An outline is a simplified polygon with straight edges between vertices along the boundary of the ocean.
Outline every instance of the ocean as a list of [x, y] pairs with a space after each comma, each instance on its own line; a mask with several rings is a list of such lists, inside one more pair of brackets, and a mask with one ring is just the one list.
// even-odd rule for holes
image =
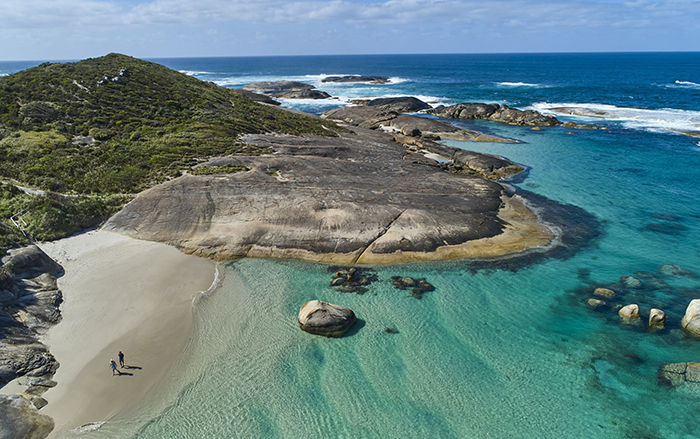
[[[661, 363], [700, 361], [700, 341], [687, 338], [678, 327], [688, 302], [700, 296], [700, 204], [696, 199], [700, 171], [700, 85], [700, 53], [398, 55], [153, 59], [171, 68], [226, 87], [239, 88], [250, 82], [286, 79], [309, 83], [335, 97], [327, 100], [283, 100], [283, 106], [318, 113], [363, 97], [415, 96], [433, 105], [483, 101], [551, 113], [564, 121], [599, 125], [601, 129], [544, 128], [540, 130], [481, 121], [454, 121], [457, 125], [523, 141], [517, 145], [443, 141], [450, 146], [499, 155], [529, 167], [525, 177], [506, 184], [558, 203], [576, 206], [589, 213], [593, 234], [572, 251], [517, 264], [474, 264], [464, 261], [371, 267], [380, 279], [363, 295], [337, 292], [329, 287], [334, 267], [306, 262], [247, 259], [225, 264], [219, 289], [195, 301], [195, 331], [185, 352], [149, 398], [96, 430], [75, 435], [90, 438], [428, 438], [700, 438], [697, 408], [700, 401], [700, 383], [669, 388], [656, 378]], [[295, 323], [300, 305], [316, 298], [352, 308], [361, 320], [349, 334], [337, 340], [302, 333]], [[646, 318], [653, 307], [667, 313], [667, 328], [657, 331], [621, 322], [615, 311], [592, 311], [586, 304], [596, 287], [612, 287], [620, 304], [637, 303]], [[436, 287], [419, 299], [392, 286], [390, 278], [397, 275], [424, 278]], [[329, 75], [379, 75], [392, 77], [388, 85], [322, 83]], [[638, 288], [624, 287], [622, 276], [633, 276], [642, 282]], [[0, 76], [21, 67], [0, 62]]]

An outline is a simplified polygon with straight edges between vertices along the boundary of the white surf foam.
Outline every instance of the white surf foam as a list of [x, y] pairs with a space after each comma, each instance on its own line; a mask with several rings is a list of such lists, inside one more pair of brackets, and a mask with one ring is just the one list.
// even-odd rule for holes
[[695, 88], [700, 88], [700, 84], [689, 81], [683, 81], [677, 80], [676, 79], [675, 84], [683, 86], [687, 86]]
[[181, 73], [183, 73], [189, 76], [194, 76], [211, 74], [211, 72], [201, 71], [181, 70], [178, 71]]
[[522, 82], [498, 82], [497, 85], [505, 87], [544, 87], [540, 84], [528, 83]]
[[627, 107], [620, 107], [612, 105], [585, 103], [537, 103], [530, 107], [545, 114], [559, 115], [574, 119], [582, 119], [588, 121], [597, 121], [604, 120], [618, 123], [627, 128], [658, 132], [689, 133], [700, 132], [700, 111], [673, 109], [646, 109]]

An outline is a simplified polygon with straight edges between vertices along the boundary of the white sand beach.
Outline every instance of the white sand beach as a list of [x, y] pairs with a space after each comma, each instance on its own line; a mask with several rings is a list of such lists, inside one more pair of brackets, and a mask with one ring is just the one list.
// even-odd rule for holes
[[[57, 281], [65, 300], [61, 306], [62, 320], [42, 338], [61, 365], [54, 378], [58, 385], [43, 395], [50, 402], [41, 412], [54, 418], [56, 426], [50, 437], [61, 437], [77, 427], [89, 423], [107, 421], [119, 415], [146, 395], [156, 382], [161, 380], [188, 342], [191, 330], [193, 298], [200, 292], [209, 289], [215, 277], [216, 265], [213, 261], [183, 254], [174, 248], [163, 244], [137, 240], [105, 231], [93, 231], [81, 235], [41, 245], [42, 249], [64, 267], [66, 273]], [[113, 376], [109, 363], [111, 358], [117, 361], [120, 349], [125, 355], [125, 368], [119, 369], [122, 374]]]

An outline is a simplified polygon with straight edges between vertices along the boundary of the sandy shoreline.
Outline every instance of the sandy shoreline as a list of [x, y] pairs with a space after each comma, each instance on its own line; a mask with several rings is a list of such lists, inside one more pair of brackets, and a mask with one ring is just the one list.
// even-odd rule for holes
[[[155, 383], [161, 380], [189, 340], [192, 323], [192, 301], [196, 294], [209, 288], [215, 276], [216, 266], [213, 261], [183, 254], [174, 248], [163, 244], [137, 240], [105, 231], [95, 231], [40, 246], [43, 250], [63, 266], [65, 273], [57, 282], [65, 298], [60, 310], [64, 319], [42, 338], [61, 365], [54, 378], [58, 385], [43, 395], [49, 403], [41, 412], [55, 419], [56, 427], [50, 437], [62, 437], [70, 431], [84, 424], [112, 419], [145, 396]], [[123, 375], [112, 377], [108, 362], [121, 350], [125, 353], [128, 368], [122, 369]]]

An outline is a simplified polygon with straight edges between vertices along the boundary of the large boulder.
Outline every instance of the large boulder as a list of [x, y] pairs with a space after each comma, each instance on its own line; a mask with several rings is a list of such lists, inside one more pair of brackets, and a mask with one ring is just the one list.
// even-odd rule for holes
[[11, 265], [13, 273], [17, 277], [31, 277], [46, 273], [58, 274], [62, 272], [62, 267], [47, 255], [38, 247], [34, 245], [9, 250], [8, 255], [2, 258], [2, 264], [6, 266]]
[[618, 315], [624, 320], [628, 322], [635, 322], [640, 319], [639, 308], [638, 304], [631, 304], [625, 306], [619, 310]]
[[693, 337], [700, 338], [700, 299], [695, 299], [690, 302], [687, 308], [684, 317], [682, 318], [681, 325], [685, 332]]
[[664, 327], [666, 320], [666, 316], [663, 311], [659, 309], [653, 308], [650, 312], [649, 320], [648, 324], [650, 328], [656, 329], [660, 329]]
[[353, 311], [348, 308], [343, 307], [318, 300], [312, 300], [304, 304], [301, 308], [298, 317], [298, 323], [300, 328], [305, 331], [313, 334], [322, 335], [329, 337], [340, 337], [352, 327], [356, 321], [356, 317]]

